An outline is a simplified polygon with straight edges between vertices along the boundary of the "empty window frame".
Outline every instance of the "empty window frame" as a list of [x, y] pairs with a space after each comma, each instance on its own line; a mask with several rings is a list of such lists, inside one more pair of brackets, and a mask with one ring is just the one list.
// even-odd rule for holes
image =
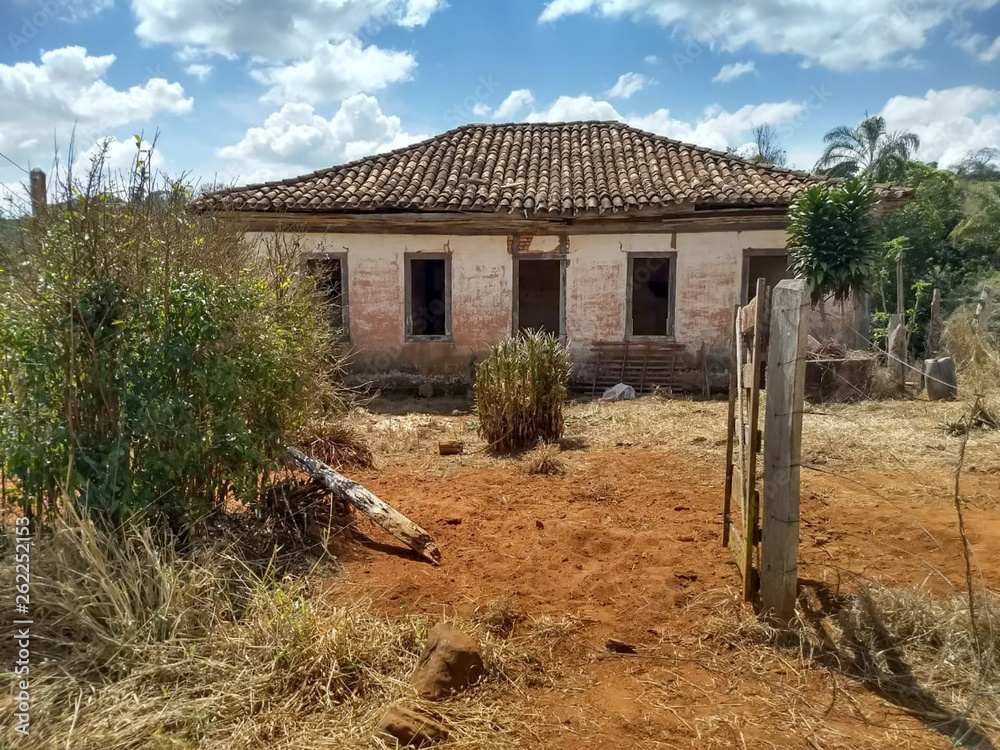
[[520, 257], [514, 259], [515, 286], [514, 327], [515, 332], [535, 329], [557, 336], [564, 336], [565, 282], [565, 262], [563, 258], [540, 257]]
[[305, 262], [305, 273], [312, 280], [321, 296], [323, 302], [327, 307], [327, 311], [332, 327], [340, 332], [345, 339], [348, 335], [348, 322], [349, 324], [347, 285], [347, 269], [346, 256], [342, 254], [325, 254], [306, 257]]
[[632, 338], [660, 338], [674, 336], [674, 311], [676, 253], [634, 254], [628, 256], [627, 303], [627, 337]]
[[742, 303], [747, 304], [755, 294], [756, 286], [758, 278], [764, 278], [767, 286], [773, 289], [781, 280], [793, 278], [788, 268], [788, 258], [787, 251], [782, 249], [748, 249], [744, 251], [743, 270]]
[[448, 340], [451, 336], [451, 261], [448, 255], [414, 254], [405, 256], [406, 338], [414, 340]]

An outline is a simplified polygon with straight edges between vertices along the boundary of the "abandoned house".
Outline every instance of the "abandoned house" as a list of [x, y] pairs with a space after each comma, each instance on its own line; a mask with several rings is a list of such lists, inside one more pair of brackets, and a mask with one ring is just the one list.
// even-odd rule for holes
[[[734, 304], [747, 301], [759, 276], [773, 285], [786, 276], [786, 210], [796, 194], [824, 178], [761, 164], [645, 132], [617, 122], [467, 125], [417, 144], [295, 178], [207, 193], [194, 206], [242, 221], [257, 243], [279, 236], [296, 238], [304, 267], [337, 304], [336, 322], [354, 352], [355, 367], [374, 372], [402, 371], [423, 374], [468, 374], [472, 362], [503, 337], [522, 329], [540, 328], [565, 337], [578, 364], [577, 377], [597, 387], [624, 377], [639, 386], [676, 385], [701, 357], [728, 356]], [[910, 190], [881, 187], [882, 209], [906, 202]], [[838, 308], [836, 315], [853, 316], [854, 310]]]

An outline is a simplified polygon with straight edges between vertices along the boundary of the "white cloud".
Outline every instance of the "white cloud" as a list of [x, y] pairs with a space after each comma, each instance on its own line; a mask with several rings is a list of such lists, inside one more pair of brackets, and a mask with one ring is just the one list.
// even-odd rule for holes
[[999, 0], [917, 0], [913, 2], [886, 0], [846, 3], [841, 0], [761, 0], [757, 2], [734, 2], [730, 0], [702, 0], [694, 4], [677, 0], [550, 0], [539, 17], [542, 22], [550, 22], [571, 14], [592, 13], [607, 17], [652, 18], [655, 22], [690, 36], [688, 43], [672, 56], [677, 67], [684, 67], [709, 49], [733, 52], [750, 46], [767, 53], [787, 53], [801, 56], [806, 63], [817, 63], [836, 70], [879, 67], [898, 64], [910, 52], [922, 49], [931, 31], [951, 24], [964, 13], [992, 8]]
[[956, 45], [970, 54], [975, 56], [982, 62], [988, 63], [1000, 58], [1000, 35], [991, 42], [986, 35], [979, 33], [972, 33], [954, 40]]
[[729, 82], [739, 77], [756, 71], [755, 63], [752, 61], [739, 62], [723, 65], [717, 74], [712, 80], [715, 82]]
[[651, 65], [656, 65], [660, 64], [661, 60], [658, 56], [654, 54], [650, 54], [645, 57], [644, 60], [645, 63]]
[[356, 93], [377, 91], [392, 83], [408, 80], [416, 67], [416, 59], [408, 53], [383, 50], [373, 46], [365, 47], [357, 39], [349, 39], [336, 44], [325, 42], [314, 47], [310, 58], [289, 64], [255, 70], [250, 73], [254, 79], [270, 88], [261, 101], [279, 104], [289, 101], [317, 104], [326, 101], [342, 99]]
[[911, 131], [918, 135], [921, 141], [917, 156], [922, 160], [938, 162], [941, 166], [950, 166], [958, 162], [970, 151], [1000, 144], [1000, 91], [976, 86], [962, 86], [943, 90], [929, 90], [922, 96], [893, 96], [881, 111], [890, 129]]
[[331, 40], [341, 41], [353, 36], [364, 36], [375, 29], [390, 25], [409, 27], [425, 25], [433, 13], [445, 5], [442, 0], [264, 0], [132, 0], [132, 9], [138, 20], [136, 34], [146, 43], [166, 43], [228, 55], [246, 52], [274, 60], [300, 58], [303, 50]]
[[698, 119], [691, 121], [674, 118], [668, 109], [661, 109], [646, 114], [618, 112], [612, 104], [585, 95], [575, 97], [561, 96], [547, 109], [532, 112], [524, 119], [529, 122], [553, 122], [595, 120], [615, 120], [668, 137], [702, 146], [721, 150], [743, 144], [745, 136], [755, 124], [783, 124], [794, 130], [793, 122], [807, 110], [807, 103], [788, 101], [747, 105], [731, 113], [716, 104], [706, 108]]
[[137, 161], [141, 159], [144, 167], [152, 174], [166, 171], [168, 166], [162, 151], [158, 148], [151, 150], [152, 144], [144, 141], [140, 147], [133, 139], [119, 141], [112, 137], [102, 137], [95, 141], [88, 149], [78, 156], [73, 168], [77, 175], [86, 174], [91, 169], [95, 159], [101, 157], [103, 150], [103, 159], [102, 168], [105, 175], [110, 175], [112, 182], [120, 187], [126, 185], [133, 170], [139, 166]]
[[52, 134], [65, 146], [74, 130], [79, 144], [90, 143], [97, 134], [129, 123], [145, 121], [160, 113], [183, 114], [192, 109], [193, 99], [185, 97], [182, 85], [151, 77], [145, 83], [120, 90], [108, 84], [104, 77], [115, 60], [115, 55], [90, 56], [84, 47], [66, 47], [41, 53], [41, 64], [26, 62], [0, 66], [0, 151], [22, 162], [52, 159]]
[[560, 96], [548, 109], [540, 111], [533, 111], [524, 119], [528, 122], [555, 122], [593, 120], [625, 120], [611, 104], [605, 101], [598, 101], [587, 95], [575, 96]]
[[318, 114], [311, 105], [304, 103], [287, 103], [267, 118], [262, 126], [249, 129], [238, 143], [220, 149], [218, 155], [228, 163], [222, 176], [224, 181], [235, 180], [241, 182], [286, 178], [353, 160], [367, 155], [397, 148], [427, 137], [404, 132], [399, 117], [383, 114], [376, 98], [363, 94], [357, 94], [346, 99], [332, 118], [327, 119]]
[[620, 98], [625, 99], [629, 98], [642, 89], [650, 82], [648, 78], [641, 74], [633, 72], [627, 72], [619, 77], [616, 83], [604, 94], [611, 98]]
[[212, 71], [213, 70], [213, 66], [205, 64], [190, 64], [184, 68], [185, 72], [190, 75], [197, 78], [202, 81], [206, 80]]
[[526, 107], [530, 106], [535, 102], [534, 97], [529, 89], [519, 89], [513, 91], [507, 96], [494, 113], [494, 118], [500, 120], [509, 120]]
[[491, 111], [489, 105], [484, 102], [478, 102], [473, 105], [472, 110], [472, 114], [478, 117], [485, 117], [489, 115]]
[[674, 118], [668, 109], [661, 109], [647, 115], [629, 116], [626, 120], [634, 126], [689, 143], [720, 150], [741, 145], [745, 135], [754, 125], [790, 123], [805, 110], [806, 106], [799, 102], [786, 101], [744, 106], [732, 113], [716, 105], [708, 106], [697, 121], [687, 121]]

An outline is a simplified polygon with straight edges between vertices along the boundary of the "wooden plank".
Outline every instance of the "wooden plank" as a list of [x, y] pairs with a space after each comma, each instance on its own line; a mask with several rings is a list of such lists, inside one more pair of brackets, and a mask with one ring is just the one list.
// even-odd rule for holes
[[[758, 302], [756, 297], [747, 305], [740, 309], [740, 329], [743, 334], [749, 334], [754, 330], [756, 322]], [[762, 280], [758, 278], [758, 283]]]
[[731, 534], [730, 545], [734, 559], [741, 574], [744, 579], [750, 578], [746, 565], [746, 553], [745, 555], [746, 546], [741, 532], [738, 528], [734, 527]]
[[804, 280], [786, 280], [779, 283], [772, 293], [765, 424], [764, 462], [765, 466], [763, 526], [762, 531], [761, 602], [764, 610], [780, 623], [789, 624], [794, 617], [796, 593], [799, 534], [800, 474], [802, 425], [805, 378], [806, 349], [809, 321], [809, 288]]
[[[726, 471], [724, 495], [723, 532], [723, 547], [729, 546], [731, 520], [731, 504], [733, 484], [733, 464], [735, 429], [735, 413], [736, 399], [738, 394], [736, 378], [732, 371], [736, 368], [731, 368], [731, 374], [729, 386], [729, 397], [727, 419]], [[732, 362], [736, 363], [736, 341], [734, 337], [731, 349]], [[737, 305], [734, 311], [734, 331], [739, 309]]]
[[[757, 487], [756, 469], [759, 446], [759, 414], [761, 373], [763, 365], [761, 361], [767, 312], [766, 307], [766, 279], [758, 278], [755, 297], [757, 313], [757, 324], [754, 329], [754, 336], [751, 353], [749, 395], [749, 426], [746, 486], [747, 510], [745, 521], [745, 538], [747, 543], [744, 551], [747, 571], [752, 570], [754, 553], [758, 536], [759, 498]], [[755, 595], [753, 575], [745, 575], [743, 593], [747, 601]]]

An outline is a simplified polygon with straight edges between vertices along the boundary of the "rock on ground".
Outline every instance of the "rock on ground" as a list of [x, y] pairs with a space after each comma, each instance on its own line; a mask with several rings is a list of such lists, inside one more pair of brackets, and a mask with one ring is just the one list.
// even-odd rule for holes
[[455, 627], [441, 623], [432, 630], [410, 681], [421, 697], [430, 700], [439, 700], [455, 692], [462, 691], [476, 682], [485, 674], [485, 668], [481, 652], [475, 640]]
[[378, 729], [379, 736], [391, 743], [395, 742], [402, 747], [424, 747], [447, 740], [448, 734], [447, 729], [434, 718], [415, 709], [399, 704], [390, 706], [380, 723]]
[[608, 389], [603, 394], [602, 399], [615, 401], [626, 400], [632, 400], [636, 399], [636, 393], [633, 387], [623, 383], [620, 383]]

